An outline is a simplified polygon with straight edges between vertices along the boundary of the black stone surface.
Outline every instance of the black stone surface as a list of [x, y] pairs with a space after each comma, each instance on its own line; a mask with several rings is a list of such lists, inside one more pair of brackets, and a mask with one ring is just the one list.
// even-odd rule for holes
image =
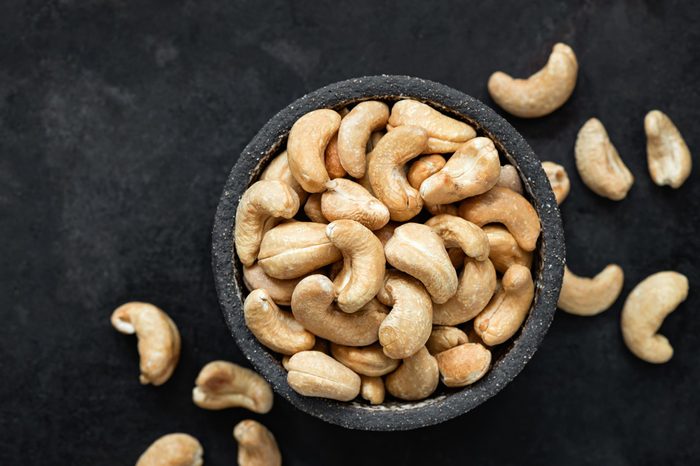
[[[236, 446], [230, 434], [234, 423], [249, 416], [261, 420], [275, 432], [288, 465], [416, 464], [520, 464], [583, 465], [694, 464], [699, 462], [700, 378], [697, 350], [700, 345], [697, 288], [700, 276], [697, 263], [700, 187], [696, 170], [680, 190], [656, 187], [647, 176], [642, 118], [648, 109], [659, 108], [673, 117], [697, 157], [700, 140], [694, 127], [700, 119], [699, 10], [694, 2], [386, 2], [355, 2], [351, 8], [335, 2], [201, 2], [30, 1], [0, 3], [0, 316], [0, 465], [131, 464], [152, 440], [169, 431], [187, 431], [203, 440], [208, 465], [235, 464]], [[572, 194], [562, 207], [570, 267], [580, 274], [594, 274], [611, 260], [625, 267], [624, 297], [646, 275], [671, 267], [690, 278], [691, 296], [661, 327], [677, 351], [670, 363], [656, 367], [635, 359], [623, 346], [618, 323], [623, 300], [599, 317], [584, 319], [558, 313], [544, 342], [523, 372], [494, 398], [464, 416], [433, 427], [406, 432], [359, 432], [333, 426], [298, 411], [278, 396], [273, 411], [264, 417], [241, 411], [208, 412], [195, 407], [188, 398], [199, 367], [216, 357], [246, 363], [232, 341], [219, 311], [210, 264], [210, 231], [221, 189], [238, 154], [266, 121], [291, 101], [316, 88], [349, 77], [384, 73], [413, 75], [442, 82], [492, 105], [484, 87], [490, 73], [498, 68], [523, 77], [539, 68], [559, 39], [571, 44], [581, 65], [577, 89], [565, 107], [543, 119], [528, 121], [507, 117], [540, 157], [565, 164], [572, 178]], [[107, 320], [113, 308], [129, 299], [149, 300], [167, 309], [183, 330], [183, 357], [171, 381], [159, 388], [139, 386], [135, 339], [114, 332]], [[572, 162], [576, 130], [591, 116], [600, 117], [637, 180], [626, 200], [616, 203], [598, 197], [582, 185]]]

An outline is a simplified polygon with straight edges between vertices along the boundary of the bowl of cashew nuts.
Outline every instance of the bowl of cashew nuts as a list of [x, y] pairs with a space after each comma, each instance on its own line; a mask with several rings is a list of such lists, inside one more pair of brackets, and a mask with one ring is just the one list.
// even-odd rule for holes
[[557, 202], [542, 165], [521, 135], [493, 110], [472, 97], [441, 84], [412, 77], [382, 75], [340, 81], [303, 96], [270, 119], [240, 154], [223, 190], [213, 226], [212, 257], [216, 285], [223, 316], [242, 353], [280, 396], [305, 413], [347, 428], [379, 431], [406, 430], [437, 424], [470, 411], [503, 389], [527, 364], [544, 338], [556, 309], [564, 269], [565, 245]]

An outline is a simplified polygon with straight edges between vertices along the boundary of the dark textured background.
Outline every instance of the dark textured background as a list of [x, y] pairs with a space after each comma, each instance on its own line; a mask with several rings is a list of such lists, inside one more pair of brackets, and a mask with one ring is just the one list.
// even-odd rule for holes
[[[278, 437], [286, 464], [342, 465], [359, 464], [687, 464], [700, 462], [700, 381], [697, 253], [700, 198], [697, 170], [679, 191], [653, 186], [646, 169], [643, 118], [648, 109], [660, 108], [672, 117], [697, 155], [700, 139], [694, 127], [700, 119], [699, 10], [692, 2], [520, 2], [444, 3], [416, 1], [342, 7], [338, 2], [88, 1], [3, 1], [0, 10], [0, 465], [131, 465], [152, 440], [170, 431], [187, 431], [202, 440], [208, 465], [236, 464], [232, 425], [251, 414], [241, 410], [208, 413], [190, 402], [190, 391], [199, 368], [214, 358], [243, 362], [219, 314], [209, 260], [210, 228], [221, 187], [240, 150], [266, 120], [292, 100], [324, 84], [354, 76], [384, 73], [414, 75], [442, 82], [490, 103], [484, 84], [496, 68], [523, 76], [541, 67], [555, 41], [565, 41], [575, 48], [581, 66], [577, 90], [563, 109], [535, 122], [509, 118], [542, 158], [564, 163], [572, 179], [572, 193], [562, 208], [572, 269], [591, 275], [613, 260], [627, 272], [623, 295], [648, 274], [670, 267], [688, 275], [691, 297], [662, 326], [677, 351], [671, 363], [657, 367], [636, 360], [623, 346], [618, 323], [622, 299], [609, 311], [592, 319], [558, 314], [540, 351], [520, 376], [499, 395], [468, 415], [432, 428], [402, 433], [349, 432], [297, 412], [280, 399], [263, 421]], [[116, 333], [107, 318], [117, 304], [136, 299], [151, 301], [167, 310], [181, 328], [184, 353], [172, 380], [160, 388], [139, 386], [135, 339]], [[600, 117], [637, 180], [627, 199], [617, 203], [597, 197], [583, 186], [572, 164], [576, 130], [590, 116]]]

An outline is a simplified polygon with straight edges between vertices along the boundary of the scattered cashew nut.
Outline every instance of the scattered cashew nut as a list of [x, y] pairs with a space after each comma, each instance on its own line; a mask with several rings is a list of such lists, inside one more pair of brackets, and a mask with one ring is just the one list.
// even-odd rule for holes
[[289, 305], [291, 301], [291, 296], [296, 285], [303, 277], [287, 280], [276, 279], [267, 275], [259, 264], [257, 263], [249, 267], [243, 267], [243, 280], [248, 291], [252, 291], [256, 289], [265, 289], [269, 294], [272, 300], [279, 305]]
[[338, 134], [338, 153], [340, 162], [345, 170], [354, 178], [362, 178], [366, 170], [366, 149], [372, 133], [377, 130], [382, 129], [387, 123], [389, 116], [389, 108], [385, 103], [376, 101], [366, 101], [358, 104], [342, 119]]
[[517, 170], [512, 164], [507, 164], [502, 166], [498, 180], [495, 186], [499, 186], [510, 189], [523, 195], [523, 188], [521, 179], [519, 174]]
[[428, 340], [425, 345], [432, 356], [452, 348], [469, 342], [468, 338], [465, 332], [456, 327], [448, 326], [435, 326], [432, 331]]
[[385, 382], [386, 390], [395, 397], [404, 400], [411, 401], [424, 399], [431, 395], [435, 390], [439, 382], [439, 372], [437, 360], [428, 351], [425, 347], [423, 347], [412, 356], [403, 360], [402, 364], [393, 372], [386, 377]]
[[459, 248], [468, 256], [481, 261], [488, 259], [490, 248], [488, 238], [483, 230], [478, 226], [460, 217], [444, 214], [432, 217], [424, 224], [431, 227], [436, 234], [443, 240], [446, 248]]
[[649, 171], [652, 179], [659, 186], [669, 185], [673, 188], [679, 188], [689, 176], [692, 168], [692, 161], [690, 151], [678, 129], [667, 115], [658, 110], [652, 110], [645, 116], [644, 124], [647, 141], [647, 159]]
[[360, 391], [361, 381], [359, 375], [331, 357], [321, 352], [313, 351], [304, 351], [294, 355], [289, 359], [287, 380], [291, 388], [298, 393], [306, 396], [327, 398], [342, 401], [349, 401], [357, 397]]
[[193, 391], [193, 402], [198, 406], [205, 409], [214, 410], [242, 407], [257, 413], [264, 414], [271, 410], [273, 403], [273, 393], [269, 384], [256, 372], [227, 361], [213, 361], [204, 366], [197, 377]]
[[479, 343], [464, 343], [437, 354], [436, 358], [443, 383], [448, 387], [463, 387], [474, 383], [483, 377], [489, 369], [492, 356], [490, 351]]
[[276, 441], [273, 435], [265, 426], [254, 420], [243, 420], [236, 425], [233, 431], [233, 436], [238, 444], [238, 450], [237, 461], [239, 466], [282, 466], [282, 458]]
[[445, 303], [433, 305], [433, 324], [444, 325], [457, 325], [471, 320], [484, 309], [491, 299], [497, 286], [496, 270], [490, 260], [478, 261], [467, 258], [464, 262], [464, 267], [459, 277], [459, 283], [456, 294]]
[[379, 405], [383, 403], [385, 396], [385, 388], [384, 383], [381, 377], [373, 377], [364, 375], [360, 375], [361, 381], [360, 396], [372, 405]]
[[490, 250], [489, 257], [498, 272], [503, 273], [514, 264], [519, 264], [531, 269], [532, 261], [532, 252], [523, 250], [505, 226], [497, 224], [490, 224], [483, 227], [489, 241]]
[[385, 375], [395, 370], [398, 366], [400, 361], [390, 358], [384, 354], [382, 346], [379, 344], [363, 347], [354, 347], [339, 345], [332, 343], [330, 347], [331, 353], [334, 358], [358, 374], [367, 376], [376, 377]]
[[570, 188], [570, 181], [567, 172], [563, 166], [552, 162], [546, 161], [541, 163], [549, 181], [555, 196], [557, 204], [561, 205], [569, 194]]
[[150, 445], [137, 461], [136, 466], [203, 466], [203, 449], [199, 441], [195, 438], [187, 434], [181, 433], [173, 433], [162, 436]]
[[323, 217], [331, 221], [343, 219], [355, 220], [371, 230], [376, 230], [389, 223], [390, 215], [388, 208], [380, 201], [368, 192], [362, 185], [347, 179], [338, 178], [330, 181], [326, 184], [327, 190], [321, 197], [321, 205]]
[[562, 285], [558, 303], [558, 307], [568, 313], [581, 316], [594, 316], [610, 308], [617, 299], [622, 290], [624, 279], [624, 272], [617, 264], [610, 264], [593, 278], [580, 277], [572, 273], [569, 268], [565, 267]]

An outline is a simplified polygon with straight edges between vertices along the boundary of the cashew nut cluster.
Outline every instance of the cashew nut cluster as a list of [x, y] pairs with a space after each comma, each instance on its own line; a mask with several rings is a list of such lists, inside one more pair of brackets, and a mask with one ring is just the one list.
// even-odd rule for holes
[[[463, 387], [484, 378], [491, 366], [493, 346], [508, 342], [518, 331], [531, 309], [535, 287], [530, 269], [540, 234], [540, 221], [527, 196], [518, 168], [503, 161], [495, 142], [465, 122], [422, 102], [406, 98], [395, 102], [367, 100], [341, 110], [319, 109], [302, 116], [292, 127], [286, 144], [241, 199], [236, 219], [235, 244], [247, 291], [242, 312], [251, 334], [265, 347], [278, 354], [290, 387], [300, 395], [380, 405], [387, 399], [414, 401], [431, 397], [441, 383], [446, 387]], [[234, 364], [218, 361], [204, 367], [192, 395], [196, 404], [212, 410], [241, 405], [260, 413], [268, 408], [269, 387]]]

